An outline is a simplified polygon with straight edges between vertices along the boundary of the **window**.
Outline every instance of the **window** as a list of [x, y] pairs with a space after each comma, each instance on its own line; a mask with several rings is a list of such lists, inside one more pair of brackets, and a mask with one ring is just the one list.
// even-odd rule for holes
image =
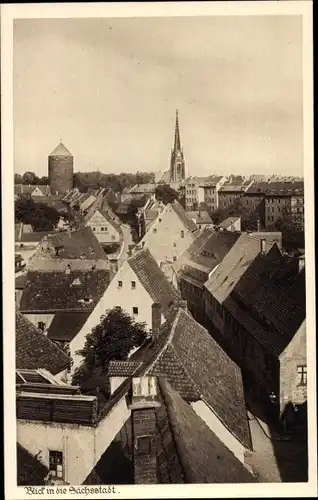
[[113, 240], [115, 240], [115, 235], [112, 235], [111, 238]]
[[139, 454], [146, 455], [150, 453], [151, 451], [151, 440], [150, 436], [142, 436], [136, 438], [136, 447], [139, 453]]
[[136, 288], [136, 282], [135, 281], [131, 281], [131, 289], [135, 290]]
[[177, 258], [176, 256], [173, 256], [173, 260], [174, 262], [178, 259]]
[[63, 478], [63, 453], [59, 451], [55, 451], [49, 450], [49, 470], [52, 476], [55, 477], [59, 478]]
[[122, 281], [118, 281], [118, 288], [122, 288], [123, 286], [123, 282]]
[[301, 365], [297, 367], [298, 380], [297, 385], [307, 385], [307, 369], [306, 365]]
[[46, 325], [45, 323], [41, 321], [42, 322], [38, 322], [38, 329], [39, 329], [44, 332], [45, 330]]
[[101, 231], [104, 231], [104, 227], [101, 227]]
[[153, 233], [157, 233], [157, 229], [155, 227], [153, 230]]
[[184, 232], [182, 229], [181, 234], [181, 238], [184, 238]]
[[138, 307], [134, 306], [133, 309], [133, 313], [134, 315], [138, 315]]
[[174, 247], [176, 247], [176, 243], [174, 241], [173, 246]]
[[161, 218], [157, 219], [159, 220], [159, 224], [162, 220]]
[[97, 229], [94, 227], [92, 227], [92, 230], [95, 231]]

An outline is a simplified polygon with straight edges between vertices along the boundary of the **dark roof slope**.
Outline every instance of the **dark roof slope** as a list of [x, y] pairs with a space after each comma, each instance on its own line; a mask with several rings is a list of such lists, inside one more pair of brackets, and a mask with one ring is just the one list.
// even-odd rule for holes
[[235, 243], [241, 234], [237, 232], [217, 232], [207, 227], [184, 253], [180, 257], [175, 264], [175, 269], [179, 270], [185, 266], [190, 266], [209, 273], [220, 263]]
[[259, 255], [249, 267], [234, 289], [230, 297], [224, 302], [224, 306], [228, 308], [240, 323], [261, 343], [275, 354], [279, 355], [289, 343], [298, 329], [305, 319], [306, 315], [306, 296], [305, 273], [303, 269], [300, 273], [297, 260], [293, 260], [281, 254], [275, 245], [266, 255]]
[[29, 271], [27, 274], [27, 281], [21, 299], [20, 308], [22, 312], [36, 312], [45, 311], [49, 312], [68, 311], [79, 312], [92, 311], [107, 288], [110, 281], [109, 271], [96, 269], [87, 271], [73, 270], [68, 274], [64, 271]]
[[233, 217], [229, 217], [224, 220], [216, 227], [221, 228], [227, 229], [228, 228], [238, 220], [241, 218], [236, 216], [235, 216]]
[[70, 152], [64, 145], [65, 144], [61, 143], [50, 153], [49, 157], [54, 156], [66, 156], [71, 157], [73, 156]]
[[247, 234], [243, 233], [238, 239], [224, 258], [216, 270], [205, 284], [206, 289], [210, 292], [219, 303], [222, 303], [228, 296], [257, 256], [261, 251], [261, 239], [265, 239], [266, 248], [268, 251], [275, 242], [276, 244], [277, 236], [275, 233], [262, 233], [261, 237], [257, 235], [259, 233]]
[[180, 297], [174, 287], [169, 282], [151, 254], [147, 248], [143, 248], [132, 255], [128, 260], [130, 266], [137, 276], [143, 286], [153, 300], [155, 302], [160, 303], [162, 307], [162, 311], [165, 316], [167, 315], [172, 302], [175, 300], [180, 300]]
[[71, 342], [83, 326], [90, 315], [90, 311], [85, 312], [59, 312], [55, 314], [53, 319], [48, 329], [47, 334], [48, 338], [54, 341]]
[[167, 378], [175, 390], [177, 390], [183, 398], [189, 401], [197, 401], [202, 399], [209, 405], [232, 434], [236, 436], [243, 445], [250, 448], [251, 444], [245, 404], [241, 371], [237, 365], [232, 361], [204, 328], [194, 320], [192, 316], [183, 309], [175, 309], [171, 313], [169, 318], [162, 326], [158, 335], [153, 342], [148, 341], [130, 357], [129, 361], [142, 362], [142, 367], [136, 370], [135, 375], [142, 374]]
[[39, 486], [45, 484], [45, 479], [48, 473], [48, 468], [36, 457], [32, 455], [23, 447], [17, 442], [17, 486]]
[[159, 380], [161, 392], [167, 412], [168, 420], [175, 448], [170, 445], [165, 451], [170, 471], [174, 471], [175, 451], [179, 461], [184, 478], [183, 483], [243, 483], [256, 482], [253, 476], [247, 470], [244, 466], [210, 429], [206, 424], [170, 385], [164, 378]]
[[59, 259], [75, 259], [82, 258], [96, 260], [98, 259], [107, 260], [107, 257], [102, 247], [90, 227], [84, 227], [74, 231], [59, 232], [47, 238], [55, 248], [60, 248], [59, 255]]
[[38, 231], [33, 231], [31, 232], [22, 233], [21, 235], [21, 239], [19, 241], [22, 243], [31, 243], [35, 242], [36, 243], [41, 241], [42, 239], [51, 235], [55, 232], [53, 231], [43, 231], [36, 232]]
[[170, 206], [187, 229], [192, 232], [198, 231], [198, 228], [192, 219], [189, 218], [187, 214], [183, 208], [177, 200], [174, 200], [173, 202], [169, 204]]
[[71, 360], [59, 347], [50, 340], [18, 311], [16, 311], [16, 369], [33, 369], [44, 368], [54, 375], [58, 374], [66, 368], [70, 366]]

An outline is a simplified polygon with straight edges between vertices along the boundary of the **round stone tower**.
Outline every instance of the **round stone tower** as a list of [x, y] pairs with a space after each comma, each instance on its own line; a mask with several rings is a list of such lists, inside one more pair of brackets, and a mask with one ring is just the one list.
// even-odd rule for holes
[[52, 153], [48, 157], [48, 174], [50, 189], [52, 195], [61, 194], [73, 188], [73, 157], [69, 150], [61, 143], [52, 151]]

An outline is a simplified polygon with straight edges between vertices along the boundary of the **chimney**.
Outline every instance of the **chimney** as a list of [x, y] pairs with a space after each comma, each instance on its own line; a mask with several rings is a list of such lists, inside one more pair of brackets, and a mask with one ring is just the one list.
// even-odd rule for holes
[[263, 255], [265, 255], [266, 251], [266, 239], [262, 238], [260, 239], [261, 253]]
[[157, 337], [161, 324], [162, 308], [160, 303], [156, 302], [152, 304], [152, 335], [155, 339]]
[[301, 273], [305, 268], [305, 255], [300, 255], [298, 259], [298, 265], [299, 273]]
[[177, 309], [181, 308], [182, 309], [187, 310], [187, 300], [177, 299], [172, 302], [171, 307], [173, 309]]
[[132, 385], [131, 406], [130, 404], [132, 427], [133, 449], [134, 479], [134, 484], [157, 484], [158, 480], [157, 475], [156, 424], [156, 410], [160, 405], [158, 394], [158, 384], [156, 377], [136, 377], [132, 379]]

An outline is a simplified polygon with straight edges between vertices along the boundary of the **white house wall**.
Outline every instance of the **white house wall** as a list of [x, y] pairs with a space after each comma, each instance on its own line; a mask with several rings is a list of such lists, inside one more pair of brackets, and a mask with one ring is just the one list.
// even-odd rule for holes
[[[96, 237], [100, 243], [112, 243], [120, 241], [120, 234], [114, 226], [98, 211], [96, 211], [89, 220], [86, 225], [87, 226], [91, 227]], [[102, 227], [104, 229], [102, 232]]]
[[[151, 328], [151, 308], [153, 301], [149, 295], [140, 283], [136, 275], [126, 260], [114, 277], [106, 291], [80, 331], [70, 343], [71, 356], [74, 362], [73, 369], [80, 363], [81, 359], [75, 352], [84, 346], [87, 334], [91, 332], [92, 328], [99, 324], [101, 316], [109, 309], [119, 306], [133, 317], [133, 307], [138, 307], [138, 315], [135, 315], [135, 319], [139, 322], [145, 322], [148, 328]], [[136, 284], [136, 290], [131, 290], [131, 284], [134, 280]], [[122, 281], [122, 288], [118, 287], [118, 281]]]
[[223, 424], [212, 410], [206, 405], [204, 401], [198, 401], [191, 403], [191, 405], [197, 414], [197, 415], [201, 417], [208, 426], [226, 447], [244, 464], [244, 454], [246, 449], [240, 442]]
[[49, 450], [59, 451], [63, 452], [64, 465], [65, 469], [64, 477], [65, 481], [73, 485], [81, 484], [86, 478], [96, 464], [95, 441], [95, 429], [92, 427], [81, 426], [72, 424], [67, 424], [40, 422], [19, 419], [17, 422], [17, 442], [26, 449], [33, 455], [39, 454], [39, 459], [44, 465], [49, 466]]
[[[193, 234], [186, 228], [172, 208], [168, 205], [166, 205], [165, 209], [160, 213], [151, 226], [139, 244], [149, 249], [154, 258], [159, 265], [162, 262], [168, 261], [173, 262], [173, 257], [178, 258], [190, 245], [194, 239]], [[184, 231], [184, 238], [181, 238], [181, 231]]]

